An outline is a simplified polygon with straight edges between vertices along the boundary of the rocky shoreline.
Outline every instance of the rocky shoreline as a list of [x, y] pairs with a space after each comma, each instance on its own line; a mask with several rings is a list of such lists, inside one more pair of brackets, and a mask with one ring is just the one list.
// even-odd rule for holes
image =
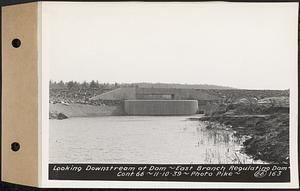
[[225, 107], [223, 111], [218, 110], [210, 115], [199, 118], [193, 118], [192, 120], [206, 121], [207, 129], [216, 128], [222, 126], [227, 129], [231, 129], [234, 133], [235, 136], [245, 138], [243, 145], [244, 146], [242, 152], [253, 157], [256, 160], [261, 160], [272, 163], [282, 163], [289, 164], [289, 109], [285, 107], [258, 105], [249, 105], [240, 103], [234, 105], [230, 104]]

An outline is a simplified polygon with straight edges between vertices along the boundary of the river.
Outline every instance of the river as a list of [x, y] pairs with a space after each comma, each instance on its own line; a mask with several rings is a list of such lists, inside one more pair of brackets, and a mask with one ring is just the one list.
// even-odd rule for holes
[[63, 120], [50, 120], [50, 163], [141, 163], [164, 164], [178, 163], [191, 164], [223, 164], [244, 163], [248, 164], [257, 163], [263, 163], [260, 161], [254, 161], [248, 156], [240, 152], [241, 146], [241, 140], [237, 139], [230, 130], [211, 129], [207, 129], [203, 122], [189, 120], [187, 116], [108, 116], [102, 117], [71, 118]]

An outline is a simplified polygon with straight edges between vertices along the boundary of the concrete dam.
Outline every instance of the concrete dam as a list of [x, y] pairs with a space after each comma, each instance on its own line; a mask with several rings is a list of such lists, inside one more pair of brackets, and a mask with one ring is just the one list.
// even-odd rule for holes
[[195, 89], [186, 89], [164, 88], [153, 88], [126, 87], [120, 88], [98, 95], [91, 98], [91, 100], [108, 100], [113, 101], [120, 100], [124, 101], [124, 110], [125, 114], [130, 115], [191, 115], [198, 113], [200, 108], [199, 107], [200, 103], [204, 102], [206, 104], [212, 101], [220, 99], [219, 97], [212, 96], [201, 90]]
[[167, 115], [192, 115], [197, 113], [198, 109], [198, 101], [196, 100], [125, 100], [124, 103], [124, 109], [126, 114], [131, 115], [151, 115], [155, 116], [156, 115], [160, 116]]

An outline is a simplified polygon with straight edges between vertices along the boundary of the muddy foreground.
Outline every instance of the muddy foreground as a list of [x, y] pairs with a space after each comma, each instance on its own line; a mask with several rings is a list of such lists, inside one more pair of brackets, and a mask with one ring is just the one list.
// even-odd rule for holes
[[199, 120], [208, 122], [207, 128], [217, 128], [216, 123], [224, 126], [225, 128], [232, 129], [237, 137], [243, 137], [247, 140], [243, 143], [244, 147], [242, 151], [251, 156], [256, 160], [261, 160], [272, 163], [289, 163], [289, 110], [285, 107], [279, 107], [272, 105], [271, 106], [247, 104], [229, 104], [224, 108], [222, 105], [223, 111], [219, 110], [208, 116], [198, 119]]

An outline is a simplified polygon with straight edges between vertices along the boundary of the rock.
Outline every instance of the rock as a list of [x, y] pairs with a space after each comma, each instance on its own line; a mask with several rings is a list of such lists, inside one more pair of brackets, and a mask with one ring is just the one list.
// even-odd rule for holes
[[234, 104], [250, 104], [250, 101], [249, 100], [245, 98], [242, 98], [233, 103]]
[[255, 98], [243, 98], [239, 99], [232, 104], [236, 105], [246, 105], [255, 104], [259, 101]]
[[261, 105], [265, 105], [271, 107], [284, 107], [288, 108], [289, 106], [289, 97], [285, 97], [284, 96], [280, 97], [270, 97], [258, 100], [258, 104]]
[[57, 115], [57, 119], [62, 120], [63, 119], [67, 119], [68, 117], [62, 113], [60, 113]]
[[57, 119], [57, 112], [49, 112], [49, 119]]
[[212, 129], [212, 125], [210, 124], [209, 123], [206, 127], [206, 129]]
[[49, 119], [59, 119], [60, 120], [69, 118], [64, 114], [62, 113], [53, 112], [49, 112]]

